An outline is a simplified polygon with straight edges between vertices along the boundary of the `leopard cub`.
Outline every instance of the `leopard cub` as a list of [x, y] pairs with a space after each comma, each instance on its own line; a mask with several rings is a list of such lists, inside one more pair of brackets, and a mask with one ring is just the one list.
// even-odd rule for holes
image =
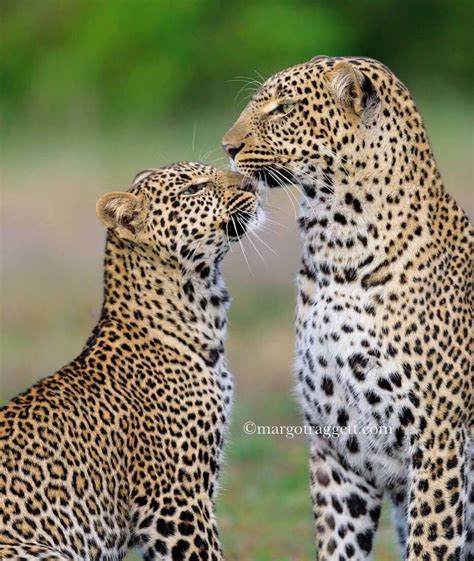
[[123, 558], [130, 546], [139, 546], [146, 560], [222, 560], [214, 511], [215, 488], [234, 386], [223, 355], [229, 297], [221, 276], [221, 262], [231, 243], [256, 226], [261, 218], [259, 199], [253, 185], [239, 175], [196, 163], [180, 163], [138, 173], [129, 191], [104, 194], [97, 204], [97, 215], [108, 228], [105, 256], [104, 299], [100, 318], [80, 355], [53, 375], [42, 380], [7, 404], [0, 415], [0, 559], [114, 560]]

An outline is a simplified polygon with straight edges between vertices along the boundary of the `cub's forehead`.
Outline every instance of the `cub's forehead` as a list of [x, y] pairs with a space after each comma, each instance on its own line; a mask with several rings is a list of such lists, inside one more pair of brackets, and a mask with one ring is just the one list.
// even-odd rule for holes
[[183, 185], [202, 177], [209, 177], [215, 173], [216, 169], [210, 166], [196, 162], [178, 162], [154, 169], [147, 169], [137, 173], [132, 182], [131, 188], [135, 190], [140, 187], [163, 188]]

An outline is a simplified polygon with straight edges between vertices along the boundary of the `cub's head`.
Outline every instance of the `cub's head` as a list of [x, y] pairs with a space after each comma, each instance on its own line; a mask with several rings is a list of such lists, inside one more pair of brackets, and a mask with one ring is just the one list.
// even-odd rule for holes
[[96, 206], [98, 217], [117, 237], [157, 253], [164, 259], [175, 259], [179, 262], [217, 258], [226, 252], [230, 243], [239, 239], [250, 228], [256, 226], [261, 217], [259, 198], [252, 182], [237, 173], [222, 170], [198, 163], [181, 162], [157, 169], [145, 170], [137, 174], [128, 192], [113, 192], [102, 195]]
[[225, 135], [222, 142], [235, 170], [258, 179], [271, 187], [298, 182], [304, 189], [308, 198], [320, 197], [324, 200], [346, 185], [356, 188], [364, 184], [369, 195], [381, 185], [398, 182], [400, 178], [389, 177], [390, 173], [410, 174], [411, 169], [408, 163], [414, 143], [420, 151], [429, 150], [419, 116], [407, 89], [385, 66], [375, 60], [359, 58], [335, 58], [319, 56], [306, 63], [289, 68], [270, 77], [257, 91], [232, 128]]

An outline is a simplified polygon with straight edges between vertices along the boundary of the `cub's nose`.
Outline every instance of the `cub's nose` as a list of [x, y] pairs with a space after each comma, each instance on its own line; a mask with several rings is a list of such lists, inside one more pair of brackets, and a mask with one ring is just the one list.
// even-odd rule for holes
[[243, 147], [245, 143], [241, 143], [238, 147], [232, 144], [223, 144], [223, 148], [224, 150], [228, 155], [231, 159], [235, 159], [236, 156]]

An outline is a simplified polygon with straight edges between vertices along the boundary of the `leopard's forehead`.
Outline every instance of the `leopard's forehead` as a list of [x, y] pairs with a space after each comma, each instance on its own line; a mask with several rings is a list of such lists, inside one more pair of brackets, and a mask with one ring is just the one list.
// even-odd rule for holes
[[166, 165], [159, 168], [143, 170], [137, 173], [132, 183], [131, 190], [135, 191], [143, 187], [159, 189], [163, 188], [180, 186], [201, 178], [210, 178], [219, 173], [219, 170], [211, 166], [197, 162], [186, 162], [182, 161]]
[[330, 71], [338, 61], [347, 61], [375, 81], [387, 81], [391, 83], [397, 79], [391, 71], [383, 64], [377, 60], [363, 57], [331, 57], [322, 55], [315, 57], [309, 61], [293, 66], [276, 73], [266, 80], [254, 95], [253, 101], [258, 102], [266, 101], [270, 98], [292, 93], [301, 95], [308, 94], [323, 87], [325, 83], [323, 79], [324, 73]]

